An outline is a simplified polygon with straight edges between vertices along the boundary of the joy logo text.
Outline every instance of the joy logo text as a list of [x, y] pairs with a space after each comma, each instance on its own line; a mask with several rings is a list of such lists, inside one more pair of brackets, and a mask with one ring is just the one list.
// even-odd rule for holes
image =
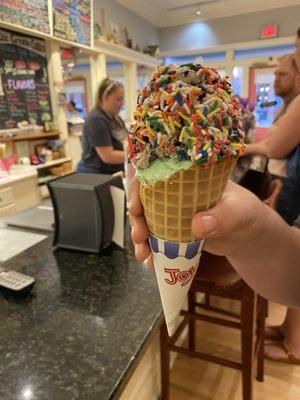
[[174, 285], [178, 282], [183, 286], [187, 285], [193, 277], [196, 269], [194, 266], [193, 266], [188, 269], [189, 270], [181, 271], [178, 269], [164, 268], [164, 271], [168, 274], [169, 274], [168, 278], [165, 278], [166, 283], [170, 285]]

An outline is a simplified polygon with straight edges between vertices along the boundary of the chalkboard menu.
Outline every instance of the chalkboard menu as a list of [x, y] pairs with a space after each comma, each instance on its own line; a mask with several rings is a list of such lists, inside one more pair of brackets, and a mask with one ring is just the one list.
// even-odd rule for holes
[[50, 33], [48, 10], [48, 0], [0, 0], [0, 21], [3, 21], [22, 26], [35, 30], [46, 33]]
[[8, 129], [17, 127], [17, 122], [33, 119], [40, 125], [47, 121], [51, 121], [52, 117], [47, 70], [47, 63], [45, 51], [45, 44], [43, 40], [0, 29], [0, 129]]
[[90, 4], [90, 0], [53, 0], [53, 18], [54, 36], [89, 46], [91, 45], [90, 39], [91, 33], [91, 28], [90, 15], [91, 11]]

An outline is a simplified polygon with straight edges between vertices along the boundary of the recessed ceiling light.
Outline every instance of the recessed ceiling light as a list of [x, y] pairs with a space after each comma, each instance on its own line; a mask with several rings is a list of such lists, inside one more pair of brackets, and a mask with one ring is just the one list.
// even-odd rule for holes
[[200, 10], [197, 10], [196, 13], [199, 17], [202, 13]]

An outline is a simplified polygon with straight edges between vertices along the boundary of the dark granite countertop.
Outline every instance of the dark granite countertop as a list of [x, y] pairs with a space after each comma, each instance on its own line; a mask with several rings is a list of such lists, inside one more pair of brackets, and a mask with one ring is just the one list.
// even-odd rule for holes
[[[36, 283], [31, 293], [25, 298], [17, 298], [0, 293], [0, 400], [106, 400], [117, 399], [134, 369], [138, 359], [147, 344], [147, 340], [155, 330], [162, 315], [162, 309], [154, 272], [135, 260], [129, 239], [124, 251], [112, 245], [101, 255], [89, 254], [58, 249], [52, 250], [52, 238], [50, 237], [39, 244], [8, 261], [3, 265], [35, 277]], [[246, 158], [237, 165], [231, 178], [236, 182], [240, 181], [247, 171], [251, 160]]]
[[1, 318], [0, 333], [0, 400], [108, 400], [119, 397], [120, 390], [125, 384], [149, 336], [157, 326], [162, 310], [154, 272], [135, 260], [129, 245], [123, 250], [111, 246], [101, 255], [97, 255], [61, 250], [52, 251], [52, 238], [48, 238], [32, 248], [5, 263], [4, 265], [36, 277], [36, 283], [31, 293], [25, 298], [17, 298], [0, 293], [0, 314]]

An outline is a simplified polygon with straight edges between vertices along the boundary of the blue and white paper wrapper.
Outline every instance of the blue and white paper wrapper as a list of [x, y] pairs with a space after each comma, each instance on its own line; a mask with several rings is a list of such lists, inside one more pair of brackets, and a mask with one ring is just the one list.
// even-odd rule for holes
[[197, 270], [205, 239], [189, 243], [180, 243], [170, 242], [150, 235], [149, 240], [152, 252], [156, 276], [159, 288], [162, 303], [169, 336], [173, 334], [177, 326], [177, 320], [183, 304]]

